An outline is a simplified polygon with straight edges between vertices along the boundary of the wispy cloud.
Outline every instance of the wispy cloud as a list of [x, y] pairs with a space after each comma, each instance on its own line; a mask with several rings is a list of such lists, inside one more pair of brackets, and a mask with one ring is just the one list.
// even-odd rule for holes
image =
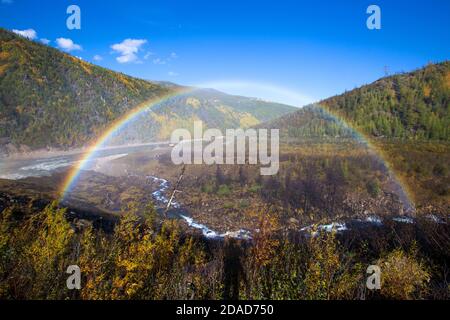
[[115, 52], [120, 55], [115, 59], [120, 63], [124, 63], [137, 62], [139, 61], [137, 54], [142, 46], [148, 41], [144, 39], [126, 39], [120, 43], [112, 45], [111, 47]]
[[169, 70], [168, 75], [174, 77], [180, 75], [178, 73], [171, 71], [170, 72]]
[[149, 51], [145, 54], [144, 59], [147, 60], [152, 56], [154, 55], [154, 53]]
[[37, 37], [37, 33], [34, 29], [30, 29], [22, 30], [13, 29], [12, 31], [17, 34], [22, 36], [28, 39], [33, 40]]
[[67, 38], [60, 38], [56, 39], [57, 46], [61, 49], [67, 51], [81, 51], [82, 49], [83, 48], [79, 45], [74, 43], [71, 39]]
[[93, 60], [96, 61], [102, 61], [103, 59], [103, 57], [99, 55], [94, 55]]
[[48, 45], [51, 41], [50, 40], [45, 38], [41, 38], [40, 41], [42, 43], [46, 45]]
[[1, 0], [1, 3], [4, 4], [12, 4], [13, 2], [13, 0]]
[[157, 65], [165, 65], [178, 58], [178, 55], [174, 52], [173, 52], [166, 58], [157, 58], [153, 59], [153, 63]]
[[153, 59], [153, 63], [157, 65], [165, 65], [167, 62], [164, 60], [160, 58], [155, 58], [157, 59]]

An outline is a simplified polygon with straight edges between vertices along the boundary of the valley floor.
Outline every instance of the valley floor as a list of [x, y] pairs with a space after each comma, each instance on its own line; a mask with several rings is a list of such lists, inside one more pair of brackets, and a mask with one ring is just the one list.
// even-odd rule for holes
[[[164, 210], [182, 168], [171, 164], [169, 148], [136, 149], [119, 157], [101, 153], [88, 171], [83, 171], [72, 191], [59, 205], [67, 210], [60, 210], [53, 200], [61, 200], [58, 188], [67, 174], [67, 168], [57, 167], [48, 175], [15, 180], [0, 180], [0, 252], [0, 296], [4, 298], [163, 299], [191, 298], [204, 299], [238, 298], [249, 299], [349, 299], [384, 298], [390, 299], [449, 298], [448, 271], [450, 246], [448, 216], [448, 194], [435, 187], [427, 190], [430, 196], [420, 198], [412, 212], [398, 193], [399, 182], [394, 180], [384, 161], [358, 143], [325, 143], [282, 145], [280, 173], [274, 177], [260, 177], [258, 168], [249, 165], [233, 166], [187, 166], [173, 205], [165, 217]], [[444, 185], [449, 177], [446, 165], [438, 166], [447, 155], [447, 147], [435, 145], [422, 148], [422, 154], [401, 144], [395, 150], [403, 152], [404, 161], [398, 161], [397, 174], [416, 183], [417, 194], [428, 185], [425, 176], [433, 174], [433, 186]], [[86, 272], [86, 287], [75, 296], [63, 288], [63, 268], [67, 263], [80, 265]], [[371, 292], [365, 288], [365, 267], [380, 263], [385, 273], [384, 291]], [[48, 280], [61, 278], [62, 283], [49, 291], [45, 286]], [[394, 160], [394, 145], [385, 144], [387, 153]], [[390, 269], [390, 265], [402, 266], [407, 272]], [[411, 161], [422, 167], [410, 168]], [[34, 274], [32, 281], [24, 275]]]

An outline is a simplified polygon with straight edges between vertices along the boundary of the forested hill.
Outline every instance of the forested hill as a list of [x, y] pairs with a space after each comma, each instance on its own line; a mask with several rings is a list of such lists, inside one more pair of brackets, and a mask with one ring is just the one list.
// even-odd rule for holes
[[450, 61], [436, 64], [430, 64], [423, 68], [409, 73], [398, 74], [381, 79], [371, 84], [322, 101], [320, 105], [349, 121], [352, 125], [369, 135], [377, 137], [390, 137], [439, 140], [450, 140]]
[[4, 141], [9, 140], [14, 143], [26, 145], [36, 148], [48, 146], [79, 146], [91, 139], [109, 123], [132, 107], [149, 98], [167, 93], [170, 90], [158, 84], [134, 78], [96, 66], [47, 46], [27, 40], [8, 31], [0, 28], [0, 137]]
[[[26, 149], [37, 149], [45, 147], [70, 148], [82, 146], [99, 135], [110, 123], [140, 103], [154, 97], [162, 96], [181, 87], [174, 84], [141, 80], [91, 64], [51, 47], [28, 40], [11, 32], [0, 28], [0, 153]], [[282, 116], [287, 113], [295, 111], [294, 107], [243, 97], [232, 96], [213, 90], [200, 90], [185, 97], [179, 97], [157, 108], [141, 119], [116, 142], [121, 143], [148, 141], [167, 138], [173, 129], [192, 126], [193, 120], [202, 120], [207, 127], [225, 128], [247, 127]]]
[[294, 113], [260, 125], [260, 127], [281, 128], [281, 135], [287, 138], [348, 137], [353, 135], [354, 131], [350, 129], [340, 119], [344, 119], [350, 126], [359, 130], [372, 137], [399, 138], [427, 140], [450, 140], [450, 61], [437, 64], [431, 64], [414, 72], [399, 74], [381, 79], [373, 83], [305, 107]]

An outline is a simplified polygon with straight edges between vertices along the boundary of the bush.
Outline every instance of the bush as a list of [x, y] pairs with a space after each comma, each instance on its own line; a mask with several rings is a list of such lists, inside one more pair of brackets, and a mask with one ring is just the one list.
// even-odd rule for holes
[[358, 288], [362, 280], [361, 274], [361, 265], [357, 263], [355, 265], [351, 260], [351, 256], [345, 253], [339, 245], [334, 233], [330, 234], [324, 234], [317, 237], [312, 237], [309, 245], [310, 255], [305, 276], [304, 283], [305, 290], [304, 295], [305, 299], [319, 300], [328, 299], [351, 299], [355, 297]]
[[255, 185], [252, 185], [249, 189], [250, 192], [255, 193], [259, 192], [261, 190], [261, 186], [257, 184], [253, 184]]
[[230, 194], [231, 192], [228, 186], [226, 185], [220, 185], [218, 189], [217, 194], [220, 196], [226, 196]]
[[214, 188], [214, 187], [211, 183], [207, 183], [207, 184], [202, 185], [202, 192], [204, 193], [208, 193], [208, 194], [213, 192]]
[[367, 191], [371, 197], [375, 198], [380, 194], [381, 190], [381, 188], [378, 180], [376, 179], [374, 180], [372, 180], [368, 181], [366, 185]]
[[416, 299], [421, 298], [430, 279], [430, 276], [423, 263], [417, 260], [415, 250], [412, 254], [407, 254], [400, 249], [396, 249], [384, 258], [379, 260], [377, 264], [381, 267], [381, 293], [383, 297], [390, 299], [397, 299], [401, 300], [410, 299]]

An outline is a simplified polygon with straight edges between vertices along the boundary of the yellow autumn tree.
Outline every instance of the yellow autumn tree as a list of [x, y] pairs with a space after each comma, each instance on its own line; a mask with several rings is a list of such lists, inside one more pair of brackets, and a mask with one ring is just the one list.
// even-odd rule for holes
[[355, 293], [362, 280], [361, 265], [357, 263], [352, 265], [350, 258], [340, 251], [334, 232], [327, 234], [319, 233], [315, 235], [311, 236], [309, 244], [309, 259], [304, 279], [304, 295], [305, 299], [311, 299], [315, 300], [320, 299], [350, 299], [355, 297]]
[[427, 285], [430, 280], [430, 275], [424, 263], [417, 258], [417, 252], [414, 246], [410, 253], [407, 253], [400, 249], [396, 249], [383, 258], [379, 259], [377, 263], [381, 269], [381, 295], [386, 298], [391, 299], [405, 300], [416, 299], [420, 299], [426, 291]]
[[36, 216], [29, 220], [23, 232], [30, 238], [30, 243], [24, 249], [22, 254], [21, 261], [25, 269], [23, 275], [27, 284], [27, 296], [36, 299], [63, 299], [66, 292], [66, 268], [75, 263], [69, 258], [69, 254], [72, 249], [72, 241], [74, 238], [74, 232], [65, 216], [66, 209], [59, 209], [56, 203], [52, 203]]

